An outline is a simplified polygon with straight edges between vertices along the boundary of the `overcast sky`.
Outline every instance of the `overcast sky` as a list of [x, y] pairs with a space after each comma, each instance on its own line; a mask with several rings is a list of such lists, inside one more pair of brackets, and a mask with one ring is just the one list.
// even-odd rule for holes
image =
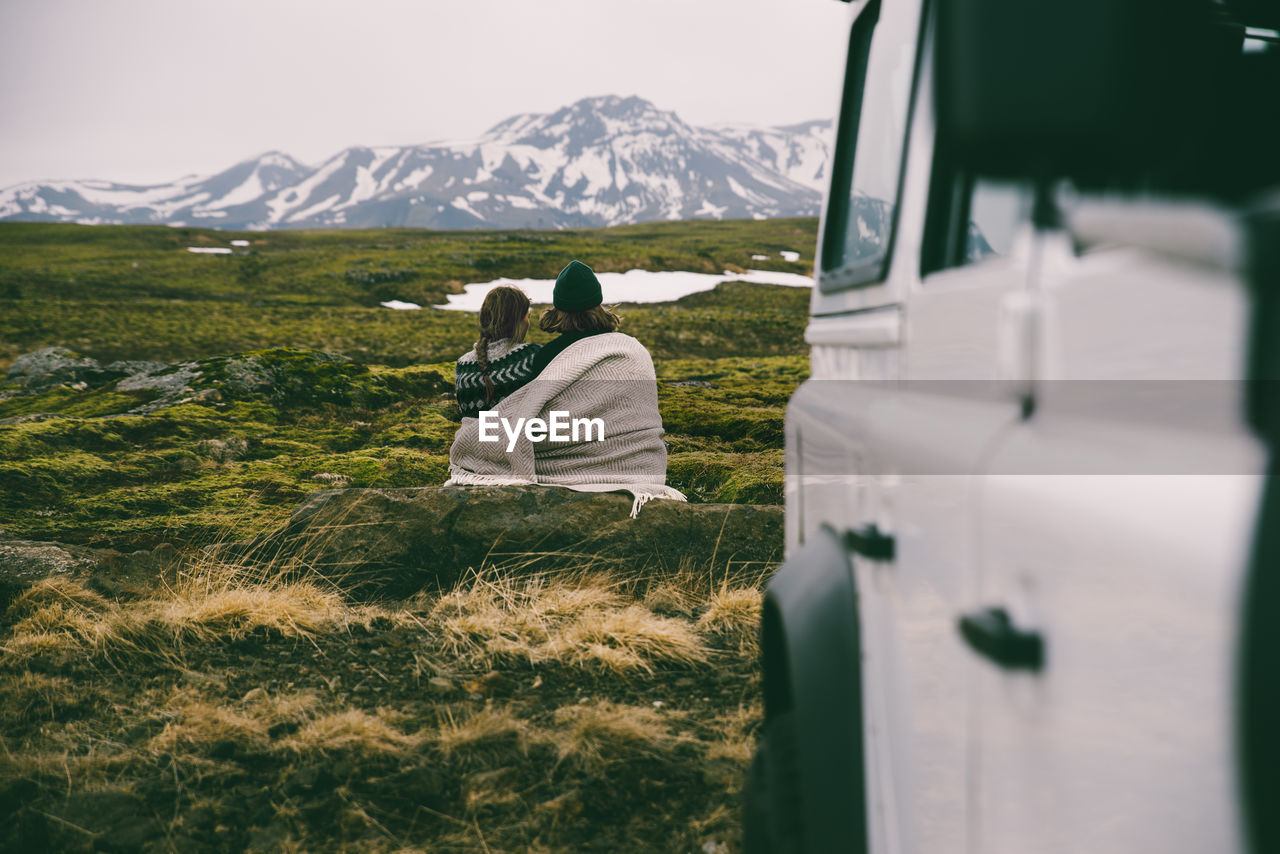
[[849, 6], [836, 0], [458, 0], [228, 0], [201, 4], [171, 0], [0, 0], [0, 188], [26, 180], [95, 178], [157, 184], [191, 173], [211, 173], [264, 151], [280, 150], [313, 164], [350, 145], [406, 144], [475, 136], [513, 113], [551, 111], [582, 97], [607, 94], [639, 95], [695, 124], [730, 122], [784, 124], [834, 115]]

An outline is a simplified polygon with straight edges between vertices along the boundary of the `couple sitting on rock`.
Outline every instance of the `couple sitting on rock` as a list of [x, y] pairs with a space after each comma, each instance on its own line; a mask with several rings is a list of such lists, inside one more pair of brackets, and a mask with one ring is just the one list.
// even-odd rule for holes
[[479, 316], [480, 336], [474, 348], [458, 360], [455, 379], [457, 402], [464, 418], [451, 447], [449, 485], [546, 484], [589, 492], [627, 491], [633, 495], [633, 517], [646, 501], [657, 498], [684, 500], [683, 494], [666, 485], [666, 453], [653, 364], [647, 349], [634, 338], [619, 332], [620, 318], [604, 305], [600, 282], [588, 266], [572, 260], [557, 277], [552, 306], [541, 314], [540, 329], [558, 336], [545, 345], [522, 343], [529, 326], [529, 298], [517, 288], [497, 287], [486, 296]]

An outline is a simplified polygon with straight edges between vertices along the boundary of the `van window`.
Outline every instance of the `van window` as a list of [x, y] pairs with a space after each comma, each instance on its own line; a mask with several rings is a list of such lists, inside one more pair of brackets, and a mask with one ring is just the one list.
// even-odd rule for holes
[[970, 263], [991, 255], [1007, 255], [1012, 244], [1014, 235], [1020, 226], [1029, 220], [1032, 197], [1029, 191], [1024, 185], [980, 179], [973, 181], [969, 199], [969, 220], [964, 263]]
[[1024, 184], [974, 177], [948, 169], [944, 157], [936, 157], [922, 249], [921, 275], [977, 262], [990, 257], [1008, 254], [1018, 227], [1029, 221], [1032, 201], [1031, 188]]
[[837, 131], [831, 188], [823, 236], [821, 289], [827, 292], [883, 280], [893, 234], [916, 65], [919, 18], [919, 3], [887, 3], [882, 10], [880, 0], [871, 0], [856, 18], [851, 33], [844, 91]]

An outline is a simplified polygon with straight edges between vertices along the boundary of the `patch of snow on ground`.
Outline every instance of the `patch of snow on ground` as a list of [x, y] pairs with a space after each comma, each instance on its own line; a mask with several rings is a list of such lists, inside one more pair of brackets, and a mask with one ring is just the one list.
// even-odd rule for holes
[[418, 310], [422, 307], [415, 303], [398, 300], [381, 301], [380, 306], [395, 310]]
[[[666, 302], [694, 293], [711, 290], [720, 282], [735, 281], [798, 287], [813, 287], [813, 279], [805, 276], [769, 271], [750, 270], [740, 274], [728, 272], [718, 275], [679, 271], [661, 272], [631, 270], [624, 273], [598, 273], [606, 304]], [[434, 307], [445, 309], [478, 312], [488, 292], [498, 286], [515, 286], [524, 291], [534, 303], [547, 304], [551, 303], [555, 280], [501, 278], [491, 282], [466, 284], [462, 294], [448, 295], [446, 304]]]
[[800, 258], [800, 253], [795, 251], [784, 250], [779, 252], [779, 254], [785, 261], [792, 262], [798, 262]]
[[241, 239], [240, 239], [230, 241], [231, 245], [235, 247], [246, 247], [250, 246], [250, 241]]
[[224, 247], [187, 247], [188, 252], [200, 254], [232, 254], [232, 249]]
[[753, 220], [759, 221], [763, 221], [769, 219], [766, 215], [755, 211], [752, 215]]
[[766, 254], [753, 254], [751, 257], [752, 260], [768, 260], [769, 256]]

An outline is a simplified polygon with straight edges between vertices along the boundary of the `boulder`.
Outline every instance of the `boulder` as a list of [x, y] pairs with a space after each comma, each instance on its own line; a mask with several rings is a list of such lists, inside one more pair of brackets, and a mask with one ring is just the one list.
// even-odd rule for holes
[[57, 543], [22, 540], [0, 540], [0, 610], [26, 589], [40, 581], [54, 576], [69, 576], [95, 565], [97, 561], [89, 550]]
[[107, 365], [103, 370], [116, 376], [129, 377], [150, 374], [161, 370], [167, 367], [167, 363], [148, 360], [118, 360]]
[[14, 360], [7, 373], [7, 381], [34, 390], [48, 388], [58, 384], [84, 382], [99, 377], [103, 372], [99, 363], [94, 359], [80, 355], [64, 347], [52, 346], [25, 354]]
[[783, 507], [730, 504], [691, 504], [667, 500], [649, 501], [635, 519], [630, 518], [632, 498], [626, 493], [582, 493], [559, 487], [504, 486], [500, 487], [436, 487], [326, 490], [312, 495], [281, 529], [250, 542], [219, 546], [217, 557], [270, 565], [284, 574], [315, 571], [360, 596], [405, 596], [427, 587], [450, 587], [469, 569], [489, 565], [530, 572], [546, 569], [612, 569], [672, 571], [685, 567], [700, 571], [764, 567], [781, 559], [783, 540]]
[[0, 614], [20, 594], [40, 581], [55, 577], [72, 577], [87, 578], [90, 587], [105, 595], [144, 595], [154, 590], [158, 580], [172, 582], [182, 559], [181, 552], [170, 543], [162, 543], [151, 551], [139, 550], [131, 553], [49, 541], [35, 541], [0, 537]]

